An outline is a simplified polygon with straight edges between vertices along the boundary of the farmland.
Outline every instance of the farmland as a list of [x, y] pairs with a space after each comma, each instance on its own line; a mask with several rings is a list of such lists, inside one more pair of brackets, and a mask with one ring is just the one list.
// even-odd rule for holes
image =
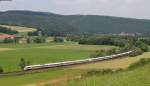
[[30, 64], [41, 64], [45, 63], [58, 62], [62, 61], [71, 60], [81, 59], [88, 58], [90, 54], [98, 50], [104, 49], [107, 50], [115, 47], [111, 46], [103, 46], [86, 45], [79, 45], [73, 42], [68, 42], [66, 43], [55, 43], [37, 44], [0, 44], [0, 66], [2, 66], [3, 67], [5, 72], [15, 71], [20, 70], [19, 66], [19, 62], [21, 58], [25, 58], [26, 60], [30, 61]]
[[[45, 72], [29, 74], [17, 76], [1, 77], [0, 80], [1, 85], [6, 86], [11, 86], [9, 85], [16, 86], [38, 86], [38, 84], [43, 83], [41, 84], [45, 83], [44, 84], [43, 86], [46, 84], [52, 83], [52, 81], [56, 82], [58, 82], [53, 84], [57, 84], [60, 83], [63, 85], [64, 84], [66, 84], [63, 86], [79, 86], [75, 84], [76, 82], [77, 81], [73, 81], [67, 84], [67, 82], [65, 83], [61, 83], [64, 81], [60, 81], [63, 80], [65, 81], [66, 77], [68, 80], [68, 77], [75, 77], [88, 70], [91, 70], [91, 66], [93, 66], [93, 68], [98, 69], [113, 68], [111, 69], [122, 68], [126, 68], [129, 64], [134, 62], [140, 59], [141, 58], [150, 58], [149, 55], [150, 53], [148, 52], [136, 57], [127, 57], [125, 58], [112, 60], [108, 61], [104, 61], [96, 63], [81, 65], [74, 66], [65, 68], [60, 68], [50, 69], [49, 71]], [[102, 81], [104, 81], [102, 80], [107, 78], [105, 77], [109, 77], [111, 78], [104, 82], [108, 82], [109, 80], [116, 79], [116, 80], [118, 79], [117, 77], [121, 75], [121, 77], [127, 79], [129, 77], [134, 76], [136, 75], [132, 75], [126, 76], [126, 72], [124, 73], [122, 73], [110, 75], [105, 75], [100, 78], [95, 76], [94, 77], [90, 77], [83, 83], [87, 84], [85, 83], [89, 84], [89, 86], [94, 83], [94, 80], [96, 80], [96, 81], [95, 85], [95, 86], [99, 86], [100, 85], [96, 85], [96, 83], [101, 84], [105, 84]], [[150, 70], [146, 67], [148, 69], [135, 74], [145, 73], [143, 72]], [[131, 72], [127, 72], [127, 74], [129, 73], [134, 74], [132, 71]], [[128, 61], [130, 62], [125, 64], [124, 63]], [[134, 72], [141, 70], [139, 69], [135, 71]], [[82, 84], [82, 83], [80, 82], [80, 81], [77, 83]], [[102, 83], [101, 83], [97, 81], [101, 81]], [[98, 65], [93, 65], [93, 64], [97, 64]], [[45, 48], [47, 46], [46, 44]], [[19, 46], [18, 46], [19, 48], [21, 47]], [[118, 61], [122, 60], [121, 61], [121, 62]], [[85, 66], [85, 68], [82, 67]], [[60, 85], [58, 85], [58, 86], [62, 86]], [[91, 82], [89, 81], [92, 80]], [[83, 86], [85, 85], [80, 85]], [[117, 63], [117, 67], [116, 65]], [[142, 69], [144, 69], [143, 67]], [[148, 73], [147, 71], [146, 73]], [[124, 86], [123, 84], [122, 86]], [[131, 84], [130, 86], [132, 86]], [[115, 78], [112, 78], [113, 77]], [[7, 83], [8, 82], [10, 83]], [[118, 83], [119, 85], [119, 82]], [[73, 82], [73, 85], [72, 84]]]
[[37, 30], [36, 28], [32, 28], [26, 27], [16, 26], [4, 25], [0, 25], [1, 27], [10, 28], [12, 30], [19, 31], [17, 32], [22, 33], [33, 32]]

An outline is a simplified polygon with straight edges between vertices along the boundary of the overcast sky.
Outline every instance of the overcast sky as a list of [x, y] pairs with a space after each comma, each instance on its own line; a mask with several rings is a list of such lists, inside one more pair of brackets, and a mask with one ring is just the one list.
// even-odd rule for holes
[[14, 0], [10, 2], [0, 2], [0, 11], [13, 10], [29, 10], [38, 11], [51, 12], [59, 14], [63, 14], [67, 15], [74, 14], [83, 14], [104, 15], [116, 16], [125, 17], [140, 18], [146, 19], [150, 19], [150, 0]]

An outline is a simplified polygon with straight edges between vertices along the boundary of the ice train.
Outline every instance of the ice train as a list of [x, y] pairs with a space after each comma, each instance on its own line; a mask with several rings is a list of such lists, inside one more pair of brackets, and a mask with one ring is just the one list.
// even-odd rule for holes
[[99, 61], [111, 59], [124, 56], [127, 55], [128, 55], [134, 51], [129, 51], [127, 52], [126, 52], [118, 54], [108, 56], [93, 58], [80, 60], [70, 61], [60, 62], [56, 63], [52, 63], [39, 65], [34, 65], [26, 66], [24, 67], [24, 71], [32, 70], [41, 69], [48, 68], [52, 68], [66, 66], [72, 65], [79, 64], [89, 63]]

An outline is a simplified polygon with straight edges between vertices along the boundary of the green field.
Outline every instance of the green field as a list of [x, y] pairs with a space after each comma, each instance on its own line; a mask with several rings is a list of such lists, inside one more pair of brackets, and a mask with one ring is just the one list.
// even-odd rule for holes
[[[146, 82], [148, 82], [149, 76], [150, 66], [146, 66], [146, 67], [132, 71], [129, 71], [121, 73], [109, 75], [99, 76], [94, 76], [86, 78], [83, 80], [82, 79], [78, 81], [74, 80], [70, 82], [62, 81], [62, 80], [67, 78], [70, 77], [72, 78], [75, 77], [88, 70], [92, 70], [90, 69], [77, 69], [73, 67], [62, 68], [54, 69], [50, 69], [49, 71], [45, 72], [29, 74], [17, 76], [1, 77], [0, 80], [0, 84], [3, 86], [39, 86], [37, 85], [42, 86], [42, 85], [39, 85], [39, 83], [49, 84], [50, 83], [53, 81], [58, 80], [58, 82], [51, 86], [53, 86], [87, 86], [99, 86], [100, 83], [100, 86], [104, 86], [103, 84], [107, 83], [109, 85], [107, 85], [105, 86], [111, 86], [111, 84], [114, 84], [112, 86], [122, 86], [126, 86], [127, 82], [125, 83], [120, 83], [124, 81], [121, 80], [129, 81], [130, 77], [132, 82], [133, 80], [141, 84], [137, 86], [143, 86], [142, 83], [143, 82], [139, 80], [143, 78], [147, 80]], [[129, 59], [137, 60], [141, 58], [150, 58], [149, 55], [150, 53], [148, 52], [144, 54], [136, 57], [130, 58], [132, 57], [126, 57]], [[113, 66], [111, 65], [116, 65], [115, 61], [114, 64], [110, 63], [112, 64], [106, 65], [111, 67]], [[127, 62], [125, 61], [121, 63], [118, 63], [118, 65], [124, 64]], [[100, 64], [100, 69], [105, 69], [106, 66], [105, 66], [102, 68]], [[133, 85], [128, 85], [131, 86], [135, 86], [135, 84]], [[116, 81], [114, 80], [119, 80], [121, 81]], [[139, 76], [137, 79], [136, 76]], [[82, 81], [83, 82], [85, 83], [83, 85]], [[116, 60], [112, 60], [110, 61], [114, 61]], [[103, 65], [107, 63], [102, 64]], [[110, 81], [113, 80], [113, 82]], [[111, 83], [109, 84], [108, 83], [109, 82]], [[46, 86], [44, 84], [43, 86]], [[114, 68], [116, 69], [115, 66]], [[104, 81], [105, 83], [102, 82]], [[134, 60], [133, 62], [135, 62]], [[129, 77], [128, 75], [129, 73]], [[143, 77], [147, 77], [145, 78]], [[131, 82], [130, 84], [132, 84]], [[96, 68], [97, 70], [97, 67]], [[143, 75], [140, 75], [141, 74]], [[120, 76], [122, 77], [119, 77]], [[93, 79], [94, 78], [96, 79]], [[62, 83], [63, 82], [65, 83]]]
[[32, 64], [41, 64], [45, 63], [58, 62], [62, 61], [71, 60], [81, 59], [88, 58], [90, 54], [96, 51], [96, 50], [107, 49], [105, 50], [113, 48], [113, 46], [102, 46], [84, 45], [79, 45], [75, 43], [69, 42], [67, 43], [57, 43], [39, 44], [0, 44], [0, 66], [3, 67], [5, 72], [12, 71], [20, 70], [19, 66], [19, 62], [21, 58], [23, 58], [31, 62], [29, 63]]
[[[73, 66], [71, 67], [59, 68], [49, 69], [49, 70], [45, 72], [28, 74], [23, 75], [9, 76], [0, 76], [0, 85], [3, 86], [45, 86], [47, 84], [53, 84], [49, 86], [127, 86], [125, 85], [132, 86], [146, 86], [144, 85], [149, 86], [149, 77], [150, 65], [143, 67], [145, 68], [140, 68], [135, 70], [116, 73], [112, 74], [104, 75], [92, 76], [82, 79], [82, 78], [78, 80], [70, 80], [70, 78], [75, 78], [79, 76], [83, 73], [89, 70], [94, 69], [105, 69], [110, 68], [112, 69], [125, 68], [129, 66], [132, 63], [139, 60], [141, 58], [150, 58], [150, 52], [147, 52], [142, 55], [135, 57], [129, 57], [107, 61], [105, 61], [94, 63], [82, 65]], [[0, 66], [4, 67], [5, 72], [10, 71], [20, 70], [18, 65], [19, 63], [20, 58], [24, 58], [28, 60], [33, 64], [39, 64], [46, 63], [63, 61], [70, 60], [81, 59], [88, 58], [90, 54], [96, 51], [97, 50], [104, 49], [108, 50], [109, 49], [114, 48], [114, 46], [108, 46], [102, 45], [98, 46], [92, 45], [79, 45], [76, 43], [72, 42], [68, 42], [66, 43], [57, 43], [37, 44], [1, 44], [0, 47]], [[131, 83], [131, 82], [135, 82], [136, 83]]]

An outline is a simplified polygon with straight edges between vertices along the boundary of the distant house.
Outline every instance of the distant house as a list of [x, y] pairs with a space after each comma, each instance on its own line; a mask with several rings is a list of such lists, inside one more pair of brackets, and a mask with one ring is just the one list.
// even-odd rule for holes
[[121, 32], [120, 35], [123, 36], [135, 36], [135, 33], [131, 33]]
[[15, 39], [17, 37], [14, 35], [4, 34], [0, 34], [0, 40], [9, 39]]

